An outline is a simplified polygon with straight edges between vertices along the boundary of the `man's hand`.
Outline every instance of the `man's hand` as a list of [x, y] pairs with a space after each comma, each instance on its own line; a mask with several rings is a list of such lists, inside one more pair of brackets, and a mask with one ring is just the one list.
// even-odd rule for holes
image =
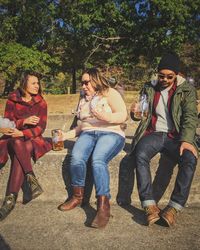
[[39, 122], [40, 118], [36, 116], [31, 116], [29, 117], [25, 119], [24, 118], [24, 123], [22, 124], [26, 125], [24, 124], [33, 125], [37, 125]]
[[198, 153], [195, 147], [191, 144], [186, 142], [182, 142], [180, 148], [180, 155], [182, 155], [184, 150], [188, 150], [193, 153], [196, 158], [198, 158]]

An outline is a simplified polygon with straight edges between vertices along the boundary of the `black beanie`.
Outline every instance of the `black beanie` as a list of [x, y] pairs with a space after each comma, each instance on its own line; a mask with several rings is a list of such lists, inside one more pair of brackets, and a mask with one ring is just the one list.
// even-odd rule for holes
[[158, 71], [165, 69], [166, 69], [176, 72], [174, 73], [178, 73], [180, 70], [180, 60], [178, 56], [178, 55], [170, 53], [166, 54], [161, 58], [161, 59], [158, 65]]

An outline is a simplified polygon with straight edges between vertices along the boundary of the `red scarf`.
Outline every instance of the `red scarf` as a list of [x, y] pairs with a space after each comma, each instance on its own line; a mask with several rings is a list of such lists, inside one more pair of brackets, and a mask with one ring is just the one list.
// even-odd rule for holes
[[[144, 135], [150, 134], [151, 133], [155, 131], [157, 119], [156, 110], [156, 108], [158, 104], [161, 94], [161, 89], [160, 89], [157, 87], [155, 87], [155, 91], [153, 103], [152, 114], [152, 118], [150, 123], [147, 129], [146, 130]], [[167, 105], [170, 115], [171, 113], [171, 105], [173, 94], [174, 94], [177, 87], [176, 83], [175, 85], [174, 83], [172, 87], [168, 92], [168, 100]], [[173, 131], [169, 132], [168, 135], [171, 138], [175, 138], [177, 136], [177, 132], [174, 127]], [[172, 117], [171, 118], [172, 120]]]

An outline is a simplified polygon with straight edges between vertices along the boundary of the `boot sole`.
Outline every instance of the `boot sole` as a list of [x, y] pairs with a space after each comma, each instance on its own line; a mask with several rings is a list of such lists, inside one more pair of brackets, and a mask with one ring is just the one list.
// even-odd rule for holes
[[109, 220], [105, 225], [101, 226], [97, 225], [99, 224], [93, 223], [91, 224], [90, 227], [96, 229], [104, 229], [107, 225], [109, 222]]
[[152, 219], [149, 223], [148, 221], [148, 226], [150, 226], [156, 223], [160, 218], [161, 217], [156, 217], [158, 218]]
[[39, 190], [38, 190], [32, 195], [32, 199], [34, 199], [41, 195], [44, 191], [41, 189]]
[[101, 226], [101, 227], [95, 224], [96, 225], [90, 225], [91, 228], [98, 229], [104, 229], [105, 228], [107, 224], [105, 226]]
[[62, 205], [65, 205], [63, 204], [59, 205], [57, 208], [57, 209], [63, 212], [68, 211], [70, 211], [76, 208], [77, 207], [82, 207], [81, 204], [76, 205], [76, 206], [69, 209], [62, 208]]
[[168, 227], [171, 227], [175, 224], [171, 224], [168, 219], [163, 216], [161, 217]]

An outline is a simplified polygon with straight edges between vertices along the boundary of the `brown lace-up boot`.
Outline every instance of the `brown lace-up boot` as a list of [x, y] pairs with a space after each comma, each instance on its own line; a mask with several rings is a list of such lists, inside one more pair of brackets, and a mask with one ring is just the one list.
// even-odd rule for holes
[[107, 224], [109, 220], [110, 216], [110, 209], [109, 198], [106, 196], [98, 196], [97, 199], [97, 213], [91, 225], [91, 227], [98, 228], [104, 228]]
[[150, 205], [144, 208], [147, 218], [147, 223], [149, 226], [153, 224], [160, 219], [159, 212], [160, 214], [160, 209], [155, 205]]
[[73, 209], [79, 205], [81, 205], [83, 199], [84, 189], [83, 187], [73, 187], [73, 195], [71, 199], [70, 200], [65, 202], [58, 206], [58, 209], [62, 211], [68, 211]]
[[169, 206], [167, 206], [163, 211], [162, 215], [161, 216], [167, 224], [169, 227], [175, 225], [176, 219], [179, 211], [173, 207]]

